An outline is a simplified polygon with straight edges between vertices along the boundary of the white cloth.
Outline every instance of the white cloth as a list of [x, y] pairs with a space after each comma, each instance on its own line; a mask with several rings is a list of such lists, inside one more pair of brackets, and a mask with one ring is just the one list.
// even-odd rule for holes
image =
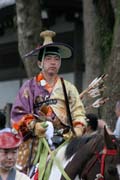
[[[62, 146], [57, 153], [55, 157], [60, 166], [63, 168], [66, 166], [71, 159], [71, 158], [67, 161], [65, 157], [65, 152], [67, 145], [67, 144], [63, 146]], [[53, 164], [49, 178], [49, 180], [60, 180], [61, 174], [61, 172], [57, 165], [55, 161], [54, 160]]]
[[5, 132], [12, 132], [12, 129], [10, 128], [3, 128], [5, 129], [1, 129], [0, 132], [0, 133]]
[[54, 134], [54, 130], [53, 123], [48, 121], [47, 122], [48, 127], [47, 127], [46, 131], [45, 135], [46, 133], [46, 137], [50, 146], [54, 145], [53, 144], [52, 139]]
[[[62, 168], [64, 169], [70, 161], [71, 161], [75, 154], [71, 156], [71, 159], [70, 157], [67, 161], [65, 157], [65, 153], [67, 146], [67, 144], [65, 145], [59, 149], [55, 157], [57, 161], [61, 167]], [[61, 172], [57, 165], [55, 161], [54, 160], [52, 167], [49, 178], [48, 180], [60, 180], [61, 176]], [[78, 176], [77, 177], [76, 175], [75, 180], [80, 180]]]
[[17, 169], [16, 171], [16, 175], [15, 180], [30, 180], [30, 179], [27, 175], [23, 173], [18, 171]]

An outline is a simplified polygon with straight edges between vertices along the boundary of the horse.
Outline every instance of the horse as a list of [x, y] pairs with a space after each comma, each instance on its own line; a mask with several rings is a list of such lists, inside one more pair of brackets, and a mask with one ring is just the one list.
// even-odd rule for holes
[[[117, 169], [119, 170], [120, 158], [120, 149], [119, 142], [115, 137], [114, 135], [109, 135], [107, 132], [106, 127], [104, 130], [104, 136], [103, 133], [95, 133], [89, 136], [82, 136], [81, 138], [77, 137], [72, 140], [64, 145], [59, 149], [58, 147], [58, 150], [53, 162], [52, 168], [50, 172], [49, 178], [46, 179], [49, 180], [72, 180], [78, 178], [76, 179], [93, 180], [99, 180], [97, 179], [103, 180], [103, 176], [105, 180], [118, 180], [119, 178], [119, 173]], [[43, 175], [43, 180], [46, 180]], [[56, 162], [55, 160], [57, 160], [57, 164]], [[61, 171], [63, 175], [61, 175]], [[62, 168], [59, 167], [61, 166]], [[67, 173], [67, 178], [66, 176]]]
[[[119, 170], [118, 168], [120, 164], [120, 141], [113, 135], [108, 134], [108, 133], [105, 127], [104, 130], [104, 134], [103, 132], [96, 134], [90, 138], [82, 137], [77, 145], [73, 144], [77, 142], [78, 141], [73, 140], [67, 145], [63, 147], [62, 146], [62, 151], [61, 155], [60, 153], [61, 149], [58, 151], [57, 156], [58, 159], [62, 157], [62, 160], [61, 162], [65, 172], [69, 178], [68, 179], [74, 180], [76, 177], [76, 179], [89, 180], [119, 180]], [[61, 176], [61, 172], [57, 167], [57, 172], [55, 169], [55, 163], [53, 163], [53, 167], [52, 167], [50, 175], [49, 180], [66, 180], [65, 176], [62, 174]], [[63, 159], [66, 158], [67, 162]], [[65, 154], [63, 154], [64, 151]]]
[[81, 147], [89, 141], [96, 133], [94, 133], [89, 136], [75, 137], [69, 141], [64, 145], [60, 147], [55, 156], [55, 160], [57, 160], [58, 163], [56, 165], [56, 161], [52, 161], [54, 162], [53, 163], [50, 174], [49, 179], [50, 180], [55, 180], [55, 179], [59, 180], [61, 175], [61, 171], [59, 167], [57, 166], [60, 165], [63, 170], [65, 167], [73, 157], [74, 155], [79, 149]]

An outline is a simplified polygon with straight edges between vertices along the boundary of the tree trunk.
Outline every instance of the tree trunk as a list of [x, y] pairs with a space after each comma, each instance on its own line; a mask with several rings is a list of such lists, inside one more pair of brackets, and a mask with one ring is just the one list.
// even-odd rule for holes
[[18, 43], [19, 51], [20, 55], [25, 67], [27, 74], [28, 77], [32, 77], [34, 75], [38, 72], [38, 69], [36, 63], [36, 59], [35, 57], [31, 57], [24, 59], [23, 56], [27, 53], [35, 48], [38, 44], [40, 39], [39, 35], [41, 30], [41, 21], [40, 4], [38, 0], [34, 1], [34, 2], [31, 0], [16, 0], [17, 21], [18, 33]]
[[116, 10], [117, 9], [116, 4], [117, 4], [117, 0], [111, 0], [111, 3], [114, 10], [114, 14]]
[[93, 0], [85, 0], [84, 2], [83, 0], [83, 5], [84, 9], [83, 13], [84, 17], [84, 22], [85, 44], [85, 69], [86, 85], [88, 85], [94, 78], [100, 74], [100, 57], [99, 52], [97, 46], [96, 26], [96, 19], [95, 8], [93, 4]]
[[76, 20], [74, 23], [75, 24], [74, 37], [74, 55], [75, 53], [74, 62], [74, 82], [76, 86], [80, 93], [82, 91], [83, 85], [83, 79], [84, 63], [84, 57], [83, 48], [84, 44], [83, 39], [83, 23], [79, 21]]
[[118, 100], [120, 100], [120, 14], [119, 16], [120, 8], [120, 1], [118, 0], [116, 15], [115, 20], [114, 36], [112, 49], [110, 57], [108, 63], [106, 65], [106, 72], [108, 73], [109, 77], [107, 83], [107, 87], [106, 96], [108, 96], [110, 98], [108, 103], [106, 103], [103, 113], [104, 118], [107, 120], [112, 127], [113, 128], [114, 128], [116, 116], [114, 111], [116, 102]]
[[[100, 57], [98, 49], [97, 41], [96, 30], [96, 19], [95, 8], [93, 2], [93, 0], [87, 0], [83, 1], [83, 10], [84, 28], [84, 42], [85, 62], [85, 81], [84, 83], [85, 89], [93, 79], [99, 76], [101, 72], [100, 65]], [[88, 99], [84, 102], [86, 106], [87, 106], [92, 103], [91, 101], [93, 100], [89, 99]], [[90, 110], [91, 112], [91, 109]]]

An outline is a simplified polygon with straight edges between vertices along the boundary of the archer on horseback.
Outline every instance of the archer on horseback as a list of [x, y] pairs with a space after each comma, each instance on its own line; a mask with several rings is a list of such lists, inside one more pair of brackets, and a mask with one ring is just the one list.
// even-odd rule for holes
[[[11, 111], [11, 119], [12, 127], [17, 131], [21, 131], [23, 135], [24, 139], [27, 139], [32, 147], [32, 151], [31, 153], [33, 156], [33, 150], [36, 144], [37, 145], [39, 140], [34, 144], [36, 139], [43, 137], [45, 137], [48, 126], [52, 124], [55, 133], [59, 134], [65, 138], [69, 137], [73, 135], [81, 136], [83, 133], [86, 127], [85, 112], [84, 107], [80, 99], [78, 91], [74, 85], [60, 77], [58, 75], [59, 70], [61, 66], [61, 59], [66, 59], [72, 57], [73, 51], [69, 45], [61, 43], [54, 43], [51, 38], [55, 36], [55, 32], [49, 31], [43, 31], [40, 35], [44, 40], [44, 44], [24, 56], [26, 57], [31, 56], [38, 55], [38, 66], [41, 72], [33, 78], [25, 82], [19, 91]], [[28, 160], [34, 161], [35, 156], [27, 159], [28, 148], [25, 152], [25, 148], [28, 144], [21, 147], [21, 151], [18, 157], [18, 162], [17, 160], [18, 167], [22, 170], [26, 168], [26, 162], [33, 163]], [[47, 121], [48, 123], [44, 123]], [[33, 141], [30, 139], [34, 139]], [[24, 154], [22, 153], [24, 150]]]

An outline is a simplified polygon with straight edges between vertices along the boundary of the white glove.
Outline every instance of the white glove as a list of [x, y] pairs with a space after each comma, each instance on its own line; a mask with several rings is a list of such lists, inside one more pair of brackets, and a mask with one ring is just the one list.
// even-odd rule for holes
[[45, 136], [46, 134], [46, 139], [47, 139], [50, 146], [54, 145], [53, 144], [52, 139], [54, 134], [54, 130], [53, 123], [49, 121], [47, 121], [46, 124], [48, 125], [46, 129]]

